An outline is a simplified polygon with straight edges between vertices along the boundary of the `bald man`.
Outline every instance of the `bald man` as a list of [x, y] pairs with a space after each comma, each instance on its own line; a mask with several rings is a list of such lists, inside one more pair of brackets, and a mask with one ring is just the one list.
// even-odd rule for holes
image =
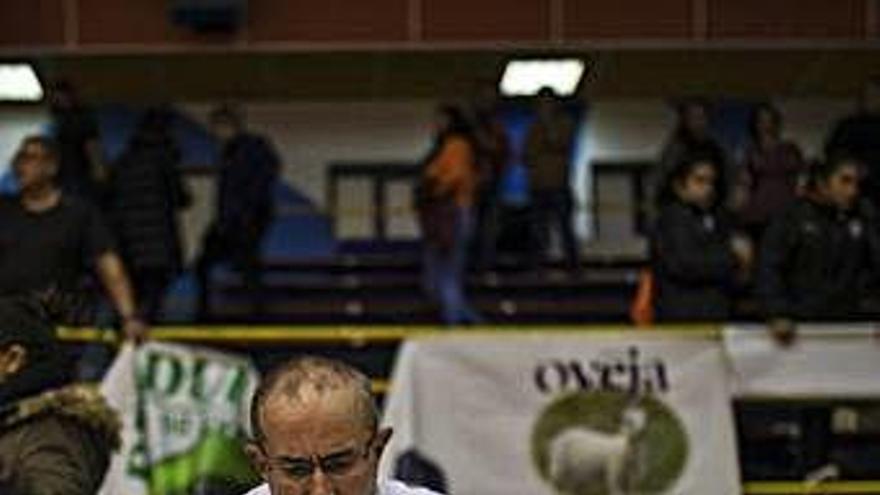
[[381, 455], [392, 433], [388, 428], [379, 429], [378, 412], [371, 394], [369, 380], [360, 372], [344, 363], [317, 357], [300, 357], [291, 360], [272, 370], [263, 380], [254, 396], [251, 408], [253, 439], [246, 448], [248, 455], [265, 482], [246, 495], [438, 495], [430, 490], [411, 488], [397, 481], [377, 482], [377, 470]]

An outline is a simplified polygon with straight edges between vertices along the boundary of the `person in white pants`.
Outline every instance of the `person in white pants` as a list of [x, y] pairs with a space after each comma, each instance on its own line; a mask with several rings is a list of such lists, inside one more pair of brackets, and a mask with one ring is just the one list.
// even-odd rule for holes
[[377, 470], [381, 456], [392, 432], [389, 428], [379, 428], [378, 412], [370, 390], [370, 382], [364, 374], [344, 363], [319, 357], [304, 356], [289, 360], [268, 373], [258, 387], [251, 404], [251, 423], [253, 438], [246, 448], [249, 458], [265, 482], [245, 495], [438, 495], [424, 488], [412, 488], [393, 480], [377, 481]]

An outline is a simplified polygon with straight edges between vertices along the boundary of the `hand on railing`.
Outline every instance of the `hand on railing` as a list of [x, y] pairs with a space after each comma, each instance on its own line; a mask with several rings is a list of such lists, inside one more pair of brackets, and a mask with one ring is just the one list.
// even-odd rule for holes
[[785, 348], [791, 347], [795, 342], [797, 335], [797, 331], [795, 323], [793, 320], [786, 318], [776, 318], [769, 321], [767, 329], [769, 333], [776, 343]]

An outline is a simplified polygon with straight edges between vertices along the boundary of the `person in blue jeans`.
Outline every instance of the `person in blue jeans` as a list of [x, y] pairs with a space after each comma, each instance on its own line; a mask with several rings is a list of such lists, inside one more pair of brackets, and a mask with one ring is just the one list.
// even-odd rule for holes
[[448, 325], [478, 323], [481, 319], [465, 297], [465, 281], [469, 244], [473, 233], [474, 217], [473, 207], [478, 184], [478, 171], [473, 133], [461, 111], [453, 107], [442, 107], [438, 114], [438, 133], [433, 150], [425, 161], [421, 179], [418, 189], [418, 209], [424, 244], [423, 272], [425, 289], [429, 297], [440, 305], [443, 322]]

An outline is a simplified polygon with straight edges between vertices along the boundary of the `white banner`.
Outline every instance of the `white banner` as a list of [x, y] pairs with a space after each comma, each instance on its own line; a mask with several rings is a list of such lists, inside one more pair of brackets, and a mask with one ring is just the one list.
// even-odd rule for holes
[[396, 429], [381, 470], [392, 475], [405, 464], [405, 477], [426, 477], [426, 473], [453, 495], [628, 494], [694, 494], [733, 495], [741, 492], [726, 367], [721, 347], [714, 339], [688, 338], [674, 340], [657, 333], [540, 333], [464, 335], [406, 342], [400, 353], [386, 407], [386, 422]]
[[101, 390], [108, 402], [120, 415], [122, 422], [122, 447], [119, 453], [112, 457], [110, 466], [99, 494], [104, 495], [113, 495], [127, 493], [138, 495], [147, 493], [146, 480], [141, 477], [127, 475], [129, 459], [128, 455], [131, 451], [131, 447], [136, 443], [138, 436], [135, 424], [137, 417], [137, 390], [135, 378], [135, 353], [134, 346], [130, 343], [126, 342], [120, 349], [111, 367], [105, 376], [101, 386]]
[[791, 347], [781, 347], [770, 338], [764, 326], [731, 326], [725, 329], [724, 340], [732, 362], [733, 374], [731, 378], [735, 395], [743, 397], [774, 397], [794, 399], [799, 397], [844, 398], [880, 398], [880, 341], [875, 325], [803, 325], [798, 328], [798, 337]]
[[149, 343], [134, 349], [129, 343], [123, 347], [104, 380], [102, 390], [112, 406], [119, 411], [123, 419], [123, 446], [120, 453], [114, 457], [100, 494], [105, 495], [144, 495], [149, 494], [178, 495], [201, 493], [238, 495], [257, 482], [242, 449], [242, 442], [248, 430], [248, 408], [259, 377], [248, 359], [211, 350], [164, 343]]

